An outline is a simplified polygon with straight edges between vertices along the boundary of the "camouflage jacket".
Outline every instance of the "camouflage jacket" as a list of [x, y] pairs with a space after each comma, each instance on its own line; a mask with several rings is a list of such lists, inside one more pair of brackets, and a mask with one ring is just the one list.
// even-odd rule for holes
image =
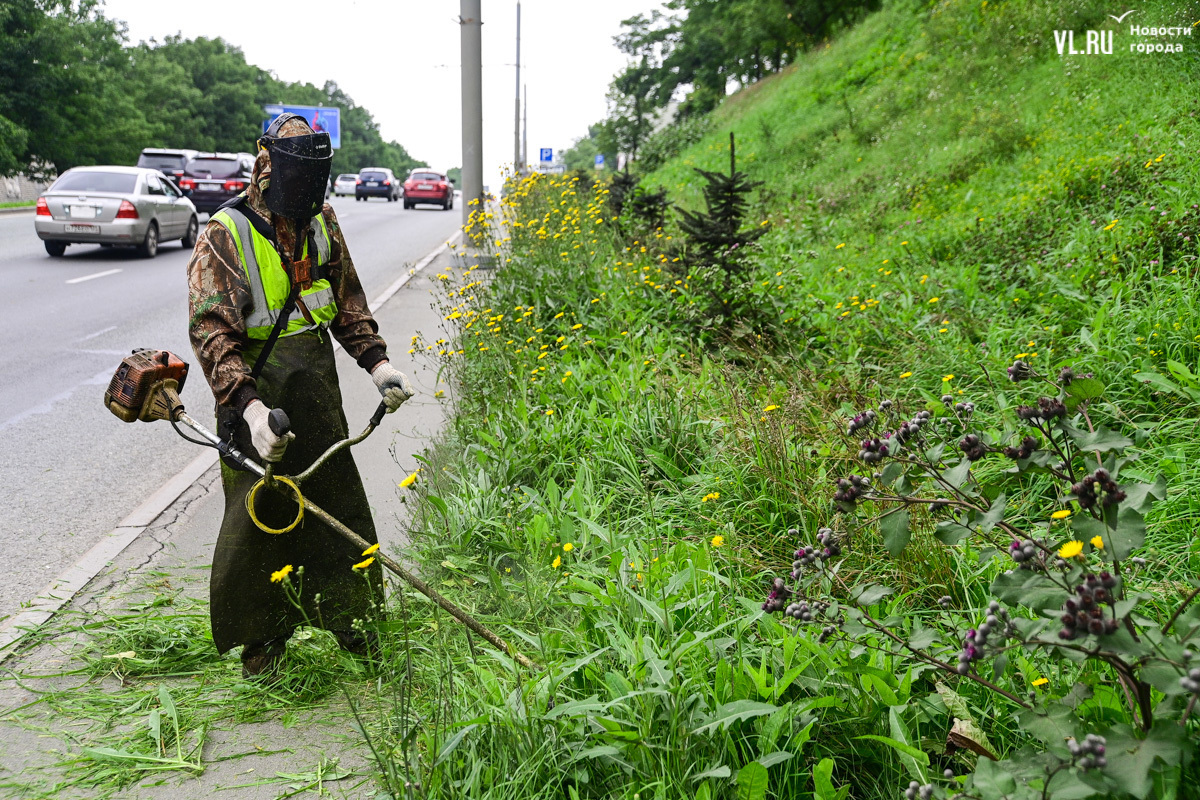
[[[234, 407], [240, 413], [250, 401], [257, 398], [256, 386], [242, 352], [249, 342], [245, 320], [252, 304], [251, 293], [233, 237], [222, 224], [210, 222], [200, 235], [187, 268], [190, 310], [189, 335], [195, 355], [219, 405]], [[326, 203], [322, 212], [332, 243], [327, 272], [339, 310], [329, 329], [333, 336], [363, 368], [369, 370], [386, 358], [386, 345], [371, 313], [334, 211]], [[268, 153], [259, 152], [247, 197], [249, 207], [273, 225], [281, 253], [292, 253], [295, 245], [295, 225], [289, 220], [272, 217], [261, 196], [271, 174]]]

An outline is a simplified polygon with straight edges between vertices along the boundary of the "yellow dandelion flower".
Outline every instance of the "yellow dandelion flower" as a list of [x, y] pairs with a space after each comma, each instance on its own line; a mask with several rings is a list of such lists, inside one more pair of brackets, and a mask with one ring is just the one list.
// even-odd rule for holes
[[934, 296], [936, 297], [929, 298], [928, 303], [933, 304], [934, 304], [940, 301], [940, 297]]
[[1054, 512], [1051, 516], [1051, 518], [1057, 520], [1064, 519], [1068, 517], [1072, 514], [1071, 510], [1067, 509], [1063, 509]]
[[380, 544], [376, 543], [365, 549], [362, 553], [363, 556], [370, 556], [377, 552], [380, 548]]
[[716, 500], [720, 498], [720, 492], [712, 492], [704, 496], [701, 501], [703, 503], [707, 502], [711, 500]]
[[375, 561], [375, 557], [370, 557], [366, 559], [354, 565], [353, 565], [352, 569], [357, 571], [366, 570]]
[[574, 544], [569, 542], [564, 544], [562, 548], [564, 552], [571, 552], [574, 548]]
[[561, 566], [562, 562], [561, 557], [556, 556], [553, 561], [551, 565], [553, 569], [557, 569]]
[[948, 374], [943, 376], [942, 380], [944, 383], [952, 380], [956, 377], [955, 376], [954, 374]]
[[284, 580], [293, 570], [293, 566], [289, 564], [279, 570], [272, 573], [270, 579], [272, 583], [278, 583]]
[[1102, 537], [1099, 535], [1095, 535], [1090, 541], [1093, 547], [1099, 550], [1104, 550], [1104, 543]]
[[548, 409], [544, 412], [546, 416], [551, 416], [555, 413], [554, 409]]
[[1057, 554], [1063, 559], [1073, 558], [1079, 555], [1082, 551], [1083, 547], [1083, 543], [1075, 540], [1072, 540], [1063, 545]]
[[1031, 685], [1035, 687], [1039, 687], [1048, 684], [1049, 680], [1045, 678], [1040, 678], [1033, 681]]
[[398, 485], [401, 488], [407, 488], [415, 484], [418, 478], [419, 469], [402, 480]]
[[839, 244], [835, 247], [835, 250], [838, 249], [845, 247], [845, 243], [844, 242]]
[[718, 534], [712, 537], [710, 541], [710, 545], [714, 548], [718, 548], [724, 546], [724, 540], [723, 536]]
[[913, 375], [913, 372], [909, 371], [907, 371], [900, 374], [899, 378], [903, 379], [907, 379]]

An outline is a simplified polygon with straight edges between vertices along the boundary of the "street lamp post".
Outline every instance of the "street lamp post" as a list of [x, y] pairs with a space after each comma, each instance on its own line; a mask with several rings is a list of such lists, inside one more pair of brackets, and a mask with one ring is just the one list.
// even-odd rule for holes
[[483, 210], [482, 105], [481, 0], [460, 0], [462, 116], [462, 140], [463, 224], [467, 224], [472, 209]]

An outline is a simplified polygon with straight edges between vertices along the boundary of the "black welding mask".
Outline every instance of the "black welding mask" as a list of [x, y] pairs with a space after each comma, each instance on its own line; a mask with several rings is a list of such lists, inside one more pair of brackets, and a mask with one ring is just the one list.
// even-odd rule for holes
[[273, 121], [259, 141], [259, 147], [270, 153], [271, 171], [269, 186], [264, 193], [265, 204], [273, 214], [296, 220], [306, 221], [320, 213], [325, 199], [333, 154], [330, 136], [325, 132], [285, 137], [279, 137], [279, 131], [289, 119], [304, 119], [294, 114], [282, 114]]

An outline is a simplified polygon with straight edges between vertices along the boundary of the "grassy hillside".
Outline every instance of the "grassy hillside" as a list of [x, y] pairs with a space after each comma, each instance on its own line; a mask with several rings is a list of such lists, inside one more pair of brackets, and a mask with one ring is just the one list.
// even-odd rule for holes
[[[1192, 27], [1200, 18], [1200, 5], [1170, 2], [1143, 3], [1122, 26], [1107, 18], [1105, 3], [1073, 2], [941, 2], [925, 15], [897, 2], [786, 72], [746, 88], [715, 112], [711, 134], [642, 182], [666, 187], [685, 204], [696, 205], [700, 178], [692, 168], [728, 169], [728, 131], [736, 132], [740, 167], [763, 182], [760, 212], [773, 229], [763, 240], [763, 278], [783, 272], [769, 287], [782, 315], [810, 332], [810, 344], [821, 357], [804, 359], [820, 380], [879, 383], [894, 391], [939, 385], [959, 394], [985, 384], [982, 368], [998, 369], [1019, 356], [1048, 371], [1084, 359], [1110, 385], [1110, 398], [1136, 422], [1140, 414], [1167, 420], [1151, 459], [1186, 488], [1197, 481], [1195, 430], [1200, 321], [1194, 312], [1198, 298], [1200, 103], [1194, 90], [1200, 71], [1200, 37], [1133, 37], [1129, 24]], [[1190, 575], [1200, 566], [1189, 523], [1200, 502], [1182, 488], [1161, 511], [1181, 525], [1156, 543], [1171, 550]], [[1053, 30], [1116, 29], [1114, 55], [1058, 56]], [[1129, 53], [1130, 42], [1183, 42], [1184, 53]]]

